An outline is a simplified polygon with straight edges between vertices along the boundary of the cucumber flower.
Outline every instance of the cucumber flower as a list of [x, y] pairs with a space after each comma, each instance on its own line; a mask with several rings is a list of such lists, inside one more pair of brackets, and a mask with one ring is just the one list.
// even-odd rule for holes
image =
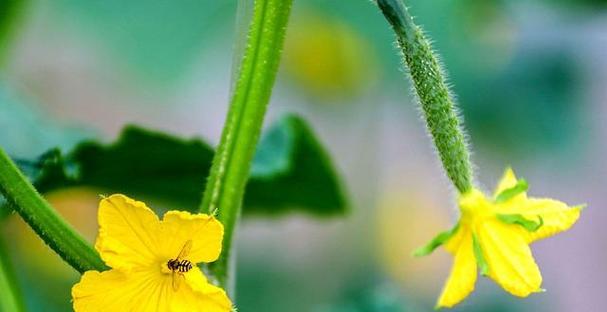
[[437, 308], [453, 307], [473, 292], [479, 269], [482, 275], [490, 277], [505, 290], [515, 296], [525, 297], [532, 293], [541, 292], [542, 276], [530, 250], [529, 243], [548, 237], [570, 228], [578, 219], [583, 206], [569, 207], [564, 203], [550, 199], [528, 198], [526, 194], [527, 184], [524, 180], [517, 180], [512, 170], [507, 169], [496, 190], [493, 197], [489, 198], [477, 189], [473, 189], [459, 196], [460, 218], [456, 226], [451, 230], [441, 233], [426, 246], [417, 250], [414, 255], [418, 256], [427, 255], [442, 244], [454, 257], [454, 262], [449, 276], [437, 303]]
[[72, 288], [73, 307], [76, 312], [101, 311], [187, 311], [222, 312], [232, 310], [232, 305], [224, 290], [210, 284], [196, 264], [215, 261], [220, 254], [223, 236], [223, 225], [212, 216], [176, 211], [168, 211], [161, 220], [142, 202], [136, 201], [123, 195], [113, 195], [100, 201], [98, 216], [100, 228], [95, 247], [104, 261], [111, 269], [103, 272], [91, 271], [85, 272], [78, 283]]

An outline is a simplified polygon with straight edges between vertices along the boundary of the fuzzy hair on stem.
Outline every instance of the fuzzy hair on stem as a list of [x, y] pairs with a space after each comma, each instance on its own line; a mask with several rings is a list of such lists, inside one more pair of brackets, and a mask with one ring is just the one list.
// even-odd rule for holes
[[64, 260], [80, 273], [90, 270], [104, 271], [106, 267], [99, 255], [87, 241], [65, 220], [51, 206], [37, 191], [6, 153], [0, 147], [0, 192], [11, 206], [48, 246]]
[[[242, 58], [237, 58], [234, 65], [235, 79], [233, 92], [221, 139], [215, 155], [199, 210], [205, 213], [217, 212], [217, 217], [224, 226], [223, 248], [219, 259], [210, 265], [210, 270], [221, 286], [230, 294], [234, 294], [234, 272], [233, 241], [239, 217], [246, 184], [249, 177], [251, 164], [258, 141], [280, 61], [286, 29], [289, 18], [292, 0], [254, 0], [247, 35]], [[246, 3], [238, 7], [243, 10], [249, 9]]]

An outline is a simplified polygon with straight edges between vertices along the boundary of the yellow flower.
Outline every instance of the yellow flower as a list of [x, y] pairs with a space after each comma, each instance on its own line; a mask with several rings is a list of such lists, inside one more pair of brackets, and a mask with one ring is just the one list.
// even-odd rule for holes
[[478, 269], [484, 275], [489, 277], [511, 294], [520, 297], [525, 297], [534, 292], [541, 292], [542, 277], [528, 245], [534, 241], [548, 237], [570, 228], [577, 220], [583, 206], [569, 207], [564, 203], [550, 199], [528, 198], [526, 194], [527, 184], [524, 180], [517, 180], [512, 170], [507, 169], [492, 198], [488, 198], [476, 188], [458, 197], [461, 214], [459, 222], [452, 230], [441, 233], [426, 246], [417, 250], [414, 255], [419, 256], [428, 254], [444, 243], [445, 249], [454, 255], [454, 262], [451, 272], [437, 303], [437, 308], [452, 307], [460, 302], [474, 290]]
[[[76, 312], [99, 311], [198, 311], [211, 312], [230, 311], [232, 307], [230, 300], [222, 289], [210, 284], [196, 264], [202, 262], [211, 262], [217, 259], [221, 250], [223, 234], [223, 226], [213, 216], [176, 211], [168, 211], [161, 220], [142, 202], [136, 201], [123, 195], [113, 195], [100, 201], [98, 216], [100, 228], [95, 247], [107, 265], [113, 269], [103, 272], [87, 271], [72, 289], [73, 305]], [[178, 259], [181, 265], [170, 268], [169, 261]]]

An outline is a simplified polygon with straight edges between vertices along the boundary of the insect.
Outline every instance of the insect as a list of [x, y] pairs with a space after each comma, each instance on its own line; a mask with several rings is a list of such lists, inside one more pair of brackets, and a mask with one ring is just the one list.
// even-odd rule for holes
[[192, 246], [192, 240], [185, 241], [185, 243], [177, 257], [175, 259], [171, 259], [167, 262], [167, 266], [172, 272], [172, 285], [174, 290], [178, 290], [181, 283], [184, 277], [183, 274], [189, 271], [193, 268], [193, 264], [188, 260], [182, 258], [187, 256], [191, 250]]

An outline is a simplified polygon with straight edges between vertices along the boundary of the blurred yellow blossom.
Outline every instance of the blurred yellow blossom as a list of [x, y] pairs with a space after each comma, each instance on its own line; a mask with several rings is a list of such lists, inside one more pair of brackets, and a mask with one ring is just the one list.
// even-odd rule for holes
[[568, 229], [576, 222], [583, 206], [571, 207], [557, 200], [528, 198], [526, 194], [527, 186], [525, 180], [517, 180], [512, 170], [507, 169], [492, 198], [488, 198], [476, 188], [459, 196], [461, 216], [459, 222], [453, 229], [440, 234], [426, 246], [417, 250], [415, 255], [426, 255], [442, 244], [454, 257], [454, 263], [450, 275], [438, 300], [437, 307], [451, 307], [459, 303], [473, 291], [479, 268], [483, 275], [488, 276], [510, 293], [519, 297], [525, 297], [532, 293], [541, 291], [542, 277], [528, 245], [536, 240], [542, 239]]
[[345, 99], [351, 99], [362, 94], [375, 84], [378, 75], [377, 68], [378, 61], [373, 46], [365, 36], [352, 25], [333, 16], [324, 14], [313, 10], [308, 10], [295, 16], [285, 43], [283, 69], [296, 84], [309, 94], [322, 101], [337, 101]]
[[205, 276], [195, 264], [202, 262], [211, 262], [217, 259], [221, 250], [223, 234], [223, 226], [213, 216], [176, 211], [168, 211], [161, 220], [142, 202], [136, 201], [123, 195], [113, 195], [100, 201], [98, 216], [100, 228], [95, 247], [105, 262], [111, 269], [105, 272], [87, 271], [72, 289], [73, 305], [76, 312], [97, 311], [193, 311], [216, 312], [231, 311], [232, 305], [224, 290], [208, 283]]

